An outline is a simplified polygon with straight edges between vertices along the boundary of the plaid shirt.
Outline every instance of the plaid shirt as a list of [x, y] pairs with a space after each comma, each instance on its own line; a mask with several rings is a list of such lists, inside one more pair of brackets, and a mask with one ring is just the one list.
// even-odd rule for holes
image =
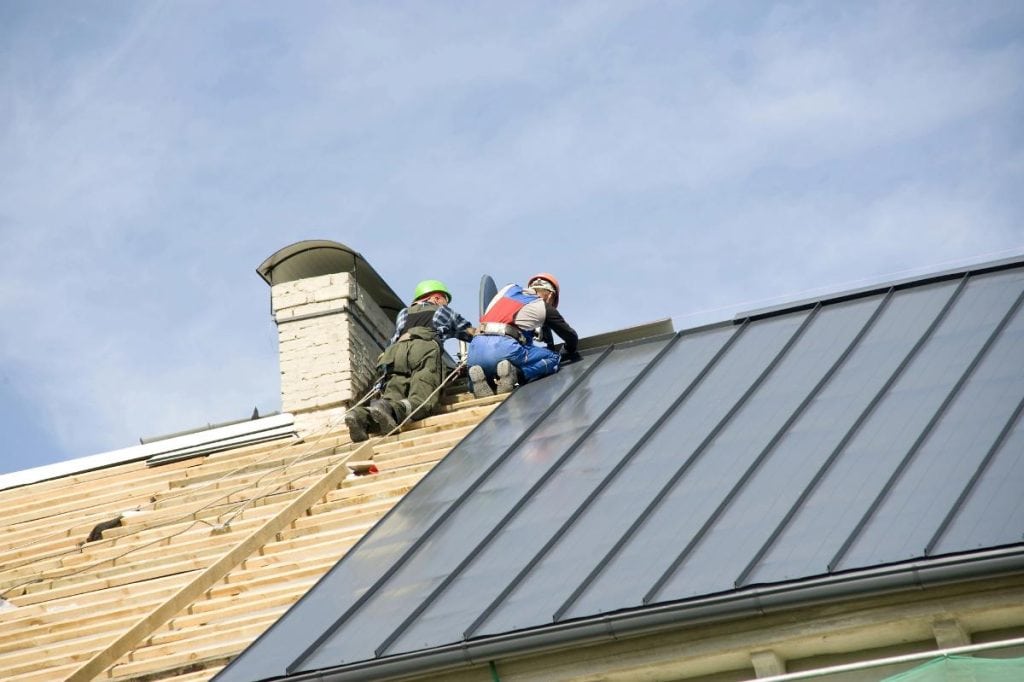
[[[455, 338], [469, 342], [473, 337], [466, 331], [472, 326], [469, 321], [447, 306], [440, 306], [432, 318], [432, 324], [439, 341]], [[401, 332], [405, 327], [408, 317], [408, 308], [404, 308], [399, 313], [396, 319], [395, 332], [390, 340], [389, 345], [396, 343]]]

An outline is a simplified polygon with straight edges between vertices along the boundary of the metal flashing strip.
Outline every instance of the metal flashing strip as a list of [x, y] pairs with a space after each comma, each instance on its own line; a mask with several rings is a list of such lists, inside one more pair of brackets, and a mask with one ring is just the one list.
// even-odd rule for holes
[[959, 277], [999, 271], [1024, 266], [1024, 254], [1012, 257], [954, 268], [922, 276], [903, 278], [890, 281], [885, 281], [859, 288], [824, 295], [814, 298], [802, 299], [737, 314], [734, 319], [738, 321], [747, 318], [755, 320], [812, 307], [816, 303], [827, 305], [884, 292], [891, 288], [898, 290], [953, 279]]
[[296, 682], [356, 682], [415, 674], [440, 673], [517, 655], [544, 653], [571, 646], [585, 646], [628, 637], [652, 634], [739, 617], [755, 617], [867, 595], [912, 591], [916, 592], [945, 585], [1015, 575], [1024, 570], [1024, 544], [969, 554], [904, 563], [762, 587], [751, 587], [735, 592], [593, 616], [419, 651], [268, 679]]
[[277, 428], [292, 428], [294, 420], [292, 414], [284, 413], [253, 420], [247, 420], [217, 428], [190, 432], [183, 435], [84, 457], [25, 470], [0, 476], [0, 490], [17, 487], [146, 459], [186, 448], [206, 445], [227, 439]]
[[518, 436], [473, 482], [402, 554], [368, 589], [286, 667], [286, 672], [293, 673], [308, 658], [339, 628], [358, 611], [430, 540], [433, 535], [489, 477], [555, 410], [593, 371], [612, 352], [610, 347], [604, 350], [538, 417], [535, 421]]
[[611, 345], [618, 346], [631, 341], [645, 340], [660, 336], [667, 336], [675, 332], [671, 318], [665, 318], [653, 322], [595, 335], [580, 339], [578, 345], [580, 351], [593, 349]]
[[140, 437], [139, 442], [144, 445], [158, 442], [181, 436], [191, 435], [224, 427], [247, 423], [262, 418], [267, 418], [277, 416], [281, 413], [276, 411], [261, 415], [258, 414], [258, 410], [254, 410], [253, 416], [245, 418], [210, 424], [185, 430], [154, 436], [144, 437]]
[[201, 445], [170, 451], [152, 456], [146, 460], [146, 466], [152, 467], [224, 451], [242, 446], [255, 445], [285, 438], [291, 438], [298, 439], [299, 437], [293, 426], [288, 426], [275, 429]]

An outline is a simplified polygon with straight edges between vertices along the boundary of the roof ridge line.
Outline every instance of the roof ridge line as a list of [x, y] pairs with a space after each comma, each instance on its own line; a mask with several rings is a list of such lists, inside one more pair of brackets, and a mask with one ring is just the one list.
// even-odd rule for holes
[[731, 319], [734, 323], [747, 319], [756, 320], [812, 307], [816, 304], [832, 304], [885, 292], [892, 288], [897, 290], [915, 287], [952, 279], [968, 274], [975, 275], [1020, 267], [1024, 266], [1024, 253], [1018, 255], [996, 260], [969, 264], [925, 274], [891, 280], [883, 280], [860, 287], [845, 289], [812, 297], [799, 299], [738, 313]]

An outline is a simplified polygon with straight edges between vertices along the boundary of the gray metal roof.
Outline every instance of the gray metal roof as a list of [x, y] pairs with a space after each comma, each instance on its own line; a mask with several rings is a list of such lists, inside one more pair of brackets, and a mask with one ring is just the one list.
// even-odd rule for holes
[[919, 584], [933, 574], [946, 579], [1024, 566], [1024, 424], [1024, 258], [798, 305], [718, 325], [596, 351], [552, 377], [520, 388], [469, 435], [296, 605], [216, 679], [253, 680], [318, 671], [326, 679], [360, 679], [400, 671], [505, 653], [521, 647], [594, 636], [630, 619], [683, 622], [757, 594], [759, 610], [774, 599], [791, 603], [847, 589]]

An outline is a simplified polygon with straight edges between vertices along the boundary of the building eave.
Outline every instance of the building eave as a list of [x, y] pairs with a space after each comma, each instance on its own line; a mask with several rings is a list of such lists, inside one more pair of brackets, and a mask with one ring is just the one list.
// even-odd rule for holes
[[349, 682], [435, 674], [464, 667], [484, 665], [491, 661], [538, 654], [559, 649], [587, 646], [625, 638], [657, 634], [668, 630], [746, 617], [753, 617], [843, 600], [872, 597], [1024, 573], [1024, 544], [973, 553], [908, 562], [780, 584], [748, 587], [727, 593], [628, 610], [470, 640], [439, 647], [319, 670], [303, 672], [271, 679], [293, 682]]

